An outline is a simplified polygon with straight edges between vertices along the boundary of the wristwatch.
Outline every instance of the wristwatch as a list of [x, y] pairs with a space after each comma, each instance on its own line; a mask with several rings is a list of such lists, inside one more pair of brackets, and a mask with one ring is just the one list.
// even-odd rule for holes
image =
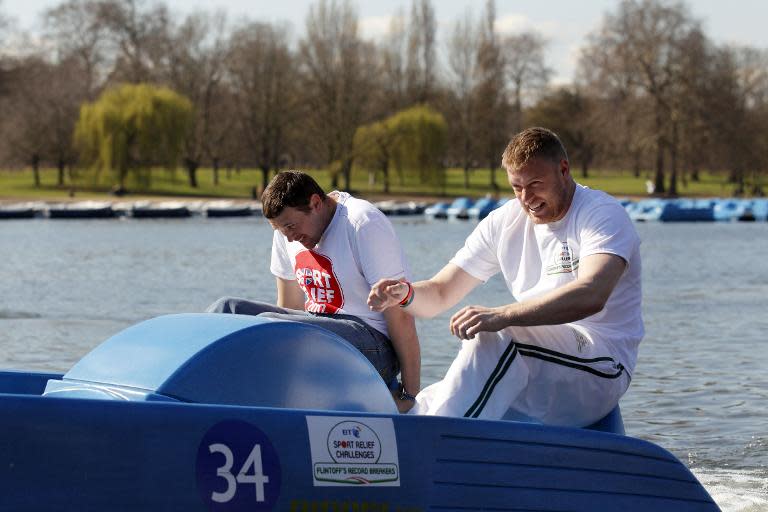
[[403, 384], [401, 383], [399, 387], [398, 399], [401, 400], [413, 401], [417, 400], [415, 396], [408, 393], [405, 389]]

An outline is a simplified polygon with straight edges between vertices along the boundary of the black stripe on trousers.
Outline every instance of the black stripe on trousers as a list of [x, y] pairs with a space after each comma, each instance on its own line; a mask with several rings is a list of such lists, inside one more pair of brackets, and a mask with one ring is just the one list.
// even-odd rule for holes
[[560, 358], [582, 363], [592, 363], [606, 361], [615, 361], [612, 357], [605, 356], [594, 358], [582, 358], [568, 354], [559, 352], [539, 346], [516, 342], [517, 347], [521, 350], [529, 350], [547, 354]]
[[[586, 365], [567, 361], [537, 352], [528, 350], [520, 349], [519, 351], [521, 355], [528, 357], [532, 357], [563, 366], [587, 372], [602, 378], [611, 379], [615, 379], [621, 376], [624, 372], [624, 368], [622, 364], [615, 364], [615, 367], [619, 370], [615, 373], [605, 373]], [[613, 361], [613, 359], [609, 357], [607, 358], [599, 358], [597, 359]]]
[[601, 357], [589, 359], [582, 358], [536, 346], [517, 343], [513, 339], [500, 358], [495, 368], [487, 380], [477, 399], [463, 416], [477, 418], [488, 401], [498, 382], [502, 379], [518, 352], [523, 356], [532, 357], [563, 366], [587, 372], [602, 378], [615, 379], [623, 375], [624, 369], [622, 364], [616, 364], [617, 372], [613, 374], [602, 372], [584, 364], [577, 363], [590, 363], [615, 360], [610, 357]]
[[518, 352], [514, 340], [510, 340], [509, 344], [500, 358], [496, 366], [486, 382], [478, 397], [469, 409], [465, 412], [464, 417], [468, 417], [477, 418], [488, 401], [498, 382], [502, 379]]

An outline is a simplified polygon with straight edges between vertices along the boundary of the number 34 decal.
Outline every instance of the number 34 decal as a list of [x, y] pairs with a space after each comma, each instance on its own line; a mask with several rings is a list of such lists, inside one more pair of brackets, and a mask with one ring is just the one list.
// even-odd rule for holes
[[256, 426], [240, 420], [227, 420], [216, 424], [208, 430], [201, 440], [197, 450], [196, 469], [196, 478], [199, 495], [211, 511], [219, 512], [272, 510], [279, 500], [281, 488], [281, 467], [278, 455], [269, 438]]
[[269, 482], [269, 477], [264, 474], [262, 460], [261, 447], [258, 443], [254, 446], [236, 477], [232, 472], [233, 460], [233, 452], [226, 444], [214, 443], [209, 446], [210, 453], [220, 453], [224, 455], [224, 464], [216, 469], [217, 476], [225, 479], [227, 483], [226, 491], [220, 492], [213, 491], [210, 498], [217, 503], [226, 503], [233, 499], [237, 491], [238, 484], [255, 484], [256, 502], [265, 502], [264, 485]]

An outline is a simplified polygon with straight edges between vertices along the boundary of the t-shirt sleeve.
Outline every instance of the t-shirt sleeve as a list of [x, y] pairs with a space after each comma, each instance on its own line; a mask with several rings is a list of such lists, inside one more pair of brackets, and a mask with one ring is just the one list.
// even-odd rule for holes
[[375, 217], [371, 218], [356, 228], [355, 235], [360, 267], [367, 283], [371, 286], [381, 279], [396, 279], [407, 278], [409, 273], [404, 253], [399, 240], [391, 223], [382, 214], [381, 218]]
[[466, 240], [464, 245], [450, 261], [472, 276], [484, 282], [500, 271], [497, 242], [500, 237], [499, 224], [501, 216], [494, 212], [480, 222]]
[[273, 236], [270, 270], [272, 274], [279, 278], [287, 280], [291, 280], [295, 279], [294, 270], [291, 263], [287, 248], [286, 239], [279, 231], [275, 230]]
[[640, 245], [640, 239], [632, 222], [623, 207], [618, 204], [606, 204], [593, 209], [590, 213], [581, 235], [581, 257], [602, 253], [617, 255], [626, 261], [629, 266], [631, 258]]

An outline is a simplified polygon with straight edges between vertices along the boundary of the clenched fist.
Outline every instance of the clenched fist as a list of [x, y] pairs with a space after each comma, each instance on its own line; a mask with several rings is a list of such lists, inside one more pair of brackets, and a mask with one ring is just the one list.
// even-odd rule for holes
[[383, 311], [388, 308], [397, 305], [405, 299], [408, 293], [409, 286], [406, 282], [389, 279], [382, 279], [373, 285], [367, 301], [369, 308], [374, 311], [379, 312]]

